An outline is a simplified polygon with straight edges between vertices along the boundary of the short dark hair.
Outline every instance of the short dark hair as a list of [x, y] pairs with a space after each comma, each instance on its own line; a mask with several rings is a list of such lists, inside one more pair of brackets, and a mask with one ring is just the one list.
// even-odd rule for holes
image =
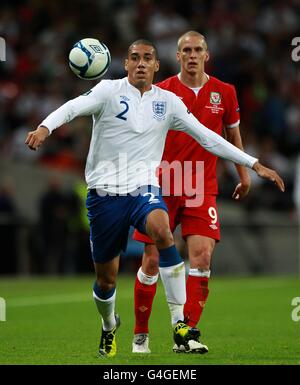
[[128, 54], [129, 54], [133, 47], [133, 46], [138, 45], [142, 45], [151, 46], [154, 50], [155, 58], [158, 59], [158, 52], [156, 47], [153, 43], [146, 39], [138, 39], [131, 44], [128, 49]]

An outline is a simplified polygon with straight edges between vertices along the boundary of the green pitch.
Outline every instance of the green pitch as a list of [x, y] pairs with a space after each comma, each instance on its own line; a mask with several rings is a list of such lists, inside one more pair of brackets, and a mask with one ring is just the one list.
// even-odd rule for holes
[[292, 299], [300, 296], [300, 281], [295, 278], [276, 278], [272, 277], [256, 278], [211, 278], [209, 300], [202, 318], [200, 327], [203, 335], [202, 341], [209, 346], [210, 352], [205, 355], [176, 354], [172, 352], [173, 341], [169, 315], [162, 287], [160, 282], [154, 303], [150, 326], [150, 346], [152, 353], [148, 355], [131, 354], [131, 348], [133, 325], [133, 288], [134, 276], [125, 276], [119, 275], [117, 291], [117, 309], [121, 317], [122, 324], [117, 334], [118, 354], [113, 358], [99, 358], [97, 354], [100, 326], [95, 306], [91, 297], [93, 277], [67, 278], [9, 279], [0, 278], [0, 296], [6, 300], [6, 322], [0, 322], [0, 364], [103, 364], [107, 365], [120, 364], [172, 364], [178, 365], [193, 364], [300, 364], [300, 321], [296, 322], [292, 320]]

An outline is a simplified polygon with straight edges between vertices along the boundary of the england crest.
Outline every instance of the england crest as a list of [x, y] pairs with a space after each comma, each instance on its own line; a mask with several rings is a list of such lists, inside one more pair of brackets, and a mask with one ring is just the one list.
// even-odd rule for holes
[[153, 101], [152, 104], [152, 108], [156, 119], [161, 120], [165, 118], [167, 103], [164, 101]]
[[221, 96], [219, 92], [211, 92], [210, 95], [210, 103], [215, 104], [220, 104], [221, 102]]

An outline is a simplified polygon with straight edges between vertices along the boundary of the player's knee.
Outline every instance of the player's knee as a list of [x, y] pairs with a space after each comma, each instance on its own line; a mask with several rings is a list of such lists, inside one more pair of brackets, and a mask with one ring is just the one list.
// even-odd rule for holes
[[100, 289], [104, 292], [106, 292], [111, 291], [115, 286], [116, 288], [116, 283], [114, 279], [109, 279], [97, 278], [97, 284]]
[[169, 227], [163, 226], [155, 226], [152, 230], [152, 238], [155, 242], [157, 244], [166, 244], [173, 243], [173, 236], [171, 231]]
[[193, 268], [197, 268], [203, 270], [209, 270], [210, 268], [212, 254], [210, 249], [205, 247], [201, 247], [194, 249], [190, 255], [190, 263]]

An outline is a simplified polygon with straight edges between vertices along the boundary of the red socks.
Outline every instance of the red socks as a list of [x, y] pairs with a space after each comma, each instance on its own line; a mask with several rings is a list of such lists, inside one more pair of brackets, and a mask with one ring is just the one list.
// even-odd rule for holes
[[188, 325], [195, 328], [199, 321], [207, 299], [209, 293], [208, 282], [208, 277], [203, 277], [193, 276], [189, 275], [186, 284], [187, 298], [186, 302], [184, 306], [184, 313], [185, 319]]
[[[186, 282], [187, 299], [184, 308], [184, 316], [188, 325], [192, 327], [196, 327], [199, 321], [209, 293], [208, 282], [209, 278], [189, 275]], [[135, 280], [134, 295], [135, 323], [134, 334], [145, 333], [149, 333], [148, 324], [156, 291], [157, 283], [154, 283], [149, 285], [141, 283], [137, 275]]]
[[136, 277], [134, 291], [134, 299], [135, 319], [135, 323], [134, 334], [145, 333], [149, 333], [148, 327], [148, 323], [150, 316], [152, 308], [153, 301], [156, 291], [157, 283], [149, 285], [144, 284], [140, 282], [137, 276]]

